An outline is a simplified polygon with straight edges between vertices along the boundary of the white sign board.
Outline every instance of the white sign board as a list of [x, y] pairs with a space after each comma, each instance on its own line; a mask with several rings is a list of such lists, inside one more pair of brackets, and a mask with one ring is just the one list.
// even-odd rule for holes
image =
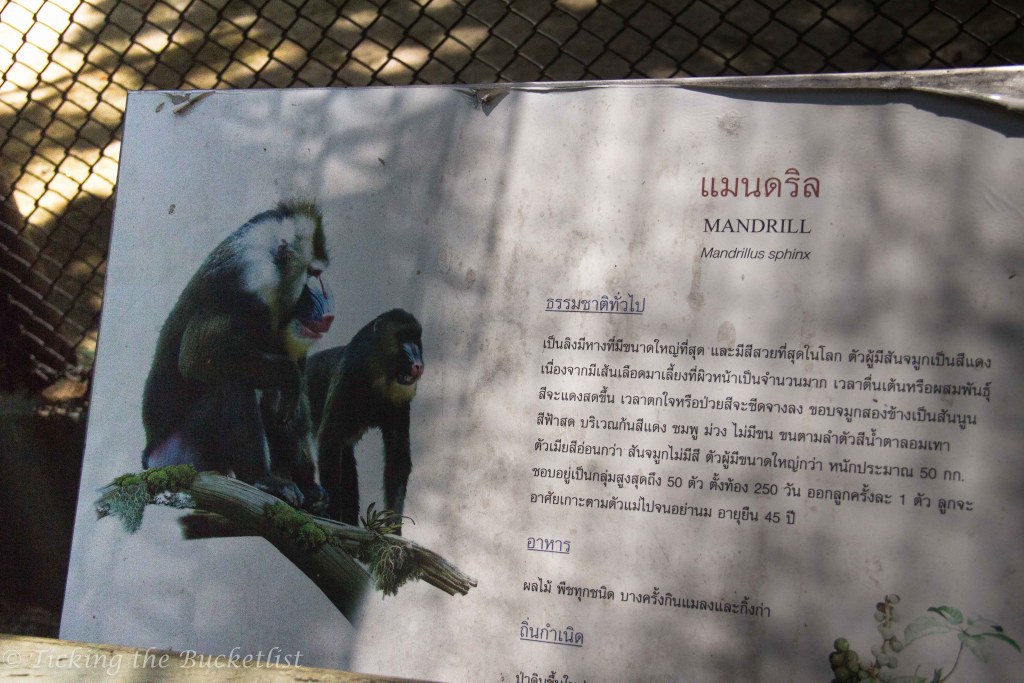
[[[1019, 681], [1024, 623], [1024, 307], [1021, 295], [1024, 261], [1024, 117], [985, 103], [912, 90], [719, 88], [719, 83], [656, 82], [565, 87], [417, 88], [219, 92], [203, 97], [144, 91], [129, 97], [84, 473], [61, 636], [70, 639], [220, 655], [184, 664], [285, 662], [445, 681], [628, 681], [845, 680], [849, 669], [908, 680]], [[297, 198], [314, 202], [322, 211], [336, 319], [314, 350], [340, 346], [380, 313], [400, 306], [421, 321], [424, 370], [410, 410], [411, 467], [403, 536], [437, 552], [478, 581], [466, 595], [450, 596], [420, 581], [371, 598], [354, 626], [298, 568], [261, 537], [183, 539], [179, 510], [150, 507], [134, 535], [93, 512], [99, 489], [121, 473], [138, 471], [146, 441], [141, 405], [161, 329], [193, 274], [220, 242], [254, 216]], [[371, 429], [356, 446], [361, 510], [382, 505], [382, 438]]]

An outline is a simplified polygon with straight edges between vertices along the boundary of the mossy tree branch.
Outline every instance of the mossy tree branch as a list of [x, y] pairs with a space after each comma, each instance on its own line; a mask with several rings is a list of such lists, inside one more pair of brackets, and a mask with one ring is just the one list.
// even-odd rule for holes
[[99, 517], [117, 516], [127, 531], [134, 532], [140, 527], [144, 505], [155, 504], [216, 514], [228, 520], [238, 531], [264, 537], [311, 579], [353, 624], [357, 623], [362, 603], [375, 587], [386, 594], [392, 594], [408, 580], [420, 579], [451, 595], [464, 594], [478, 583], [437, 554], [405, 538], [312, 516], [294, 509], [273, 496], [238, 480], [212, 473], [197, 473], [190, 466], [172, 466], [119, 477], [103, 489], [95, 507]]

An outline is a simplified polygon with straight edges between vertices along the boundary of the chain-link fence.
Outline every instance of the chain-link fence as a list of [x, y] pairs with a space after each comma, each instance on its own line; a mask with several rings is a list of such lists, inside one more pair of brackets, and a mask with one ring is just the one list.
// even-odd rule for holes
[[135, 88], [188, 89], [599, 79], [868, 71], [1024, 64], [1024, 7], [1019, 0], [558, 0], [45, 0], [0, 1], [0, 122], [5, 133], [0, 154], [0, 380], [45, 380], [74, 366], [90, 366], [102, 293], [122, 118], [127, 92]]

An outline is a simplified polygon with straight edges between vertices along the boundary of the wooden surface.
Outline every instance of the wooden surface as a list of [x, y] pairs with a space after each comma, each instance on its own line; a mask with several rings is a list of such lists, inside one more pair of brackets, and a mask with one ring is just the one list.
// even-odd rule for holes
[[[304, 683], [416, 683], [408, 679], [370, 676], [326, 669], [266, 664], [266, 654], [259, 663], [253, 658], [247, 662], [238, 656], [231, 658], [226, 655], [214, 658], [204, 655], [191, 656], [174, 652], [75, 642], [36, 637], [0, 635], [0, 680], [148, 681], [263, 681], [277, 683], [300, 681]], [[280, 661], [284, 661], [285, 653], [275, 653]], [[294, 659], [294, 653], [286, 653]]]

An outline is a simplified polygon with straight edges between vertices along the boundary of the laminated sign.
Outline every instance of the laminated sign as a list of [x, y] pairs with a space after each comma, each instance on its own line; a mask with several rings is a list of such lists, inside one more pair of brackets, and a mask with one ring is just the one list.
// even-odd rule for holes
[[129, 97], [85, 462], [61, 637], [179, 653], [170, 659], [136, 658], [131, 666], [237, 670], [294, 664], [441, 681], [539, 683], [796, 681], [1019, 682], [1024, 626], [1024, 70], [1010, 69], [907, 74], [524, 85], [133, 93]]

